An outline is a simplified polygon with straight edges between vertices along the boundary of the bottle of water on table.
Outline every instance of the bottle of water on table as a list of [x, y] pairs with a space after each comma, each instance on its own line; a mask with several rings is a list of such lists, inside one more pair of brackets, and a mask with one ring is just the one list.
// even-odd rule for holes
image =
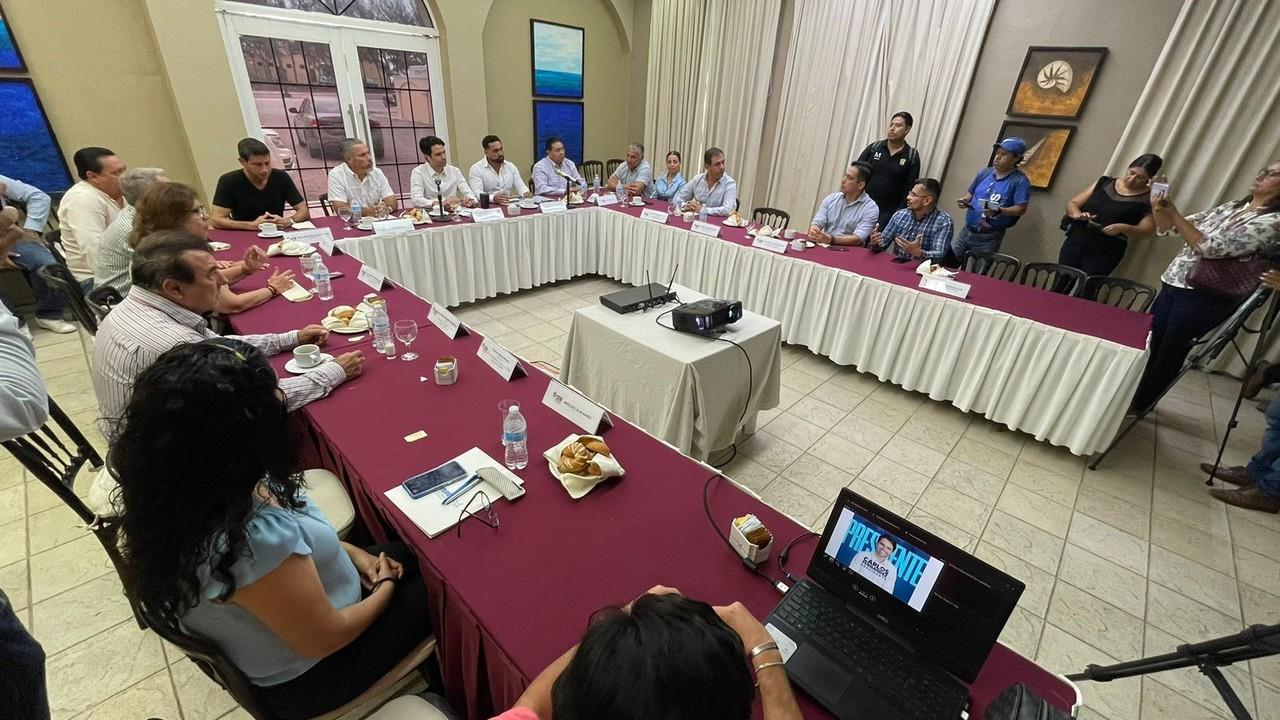
[[316, 254], [311, 274], [315, 285], [316, 293], [320, 300], [325, 301], [332, 300], [334, 296], [332, 291], [330, 275], [328, 270], [322, 259]]
[[509, 469], [516, 470], [524, 469], [528, 462], [527, 439], [527, 424], [519, 409], [519, 405], [511, 405], [503, 422], [504, 463]]
[[352, 218], [351, 223], [353, 227], [362, 221], [362, 214], [363, 210], [362, 206], [358, 200], [352, 199], [350, 207]]
[[594, 196], [599, 196], [601, 192], [601, 181], [598, 173], [594, 175], [593, 186], [593, 192]]
[[314, 253], [302, 256], [300, 260], [302, 272], [305, 277], [313, 278], [314, 269], [316, 264], [321, 261], [319, 253]]
[[370, 324], [374, 338], [373, 343], [375, 349], [389, 359], [394, 359], [396, 355], [395, 341], [392, 336], [388, 314], [385, 307], [375, 306], [374, 310], [370, 315]]
[[707, 223], [708, 213], [706, 208], [704, 204], [703, 206], [701, 206], [698, 214], [698, 218], [700, 222]]

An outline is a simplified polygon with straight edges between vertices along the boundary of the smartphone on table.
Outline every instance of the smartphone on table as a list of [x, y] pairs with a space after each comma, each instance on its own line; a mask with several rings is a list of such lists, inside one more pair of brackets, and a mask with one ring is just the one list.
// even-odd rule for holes
[[451, 461], [438, 467], [408, 479], [401, 484], [412, 499], [418, 499], [467, 476], [467, 471], [456, 461]]

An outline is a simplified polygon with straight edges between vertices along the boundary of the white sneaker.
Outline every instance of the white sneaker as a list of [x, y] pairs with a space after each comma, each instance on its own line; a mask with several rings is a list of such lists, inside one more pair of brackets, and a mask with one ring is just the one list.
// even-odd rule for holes
[[19, 326], [19, 332], [29, 340], [33, 340], [33, 338], [29, 325], [25, 324]]
[[53, 319], [37, 318], [35, 321], [37, 325], [46, 330], [61, 334], [73, 333], [77, 330], [77, 326], [71, 323], [58, 319]]

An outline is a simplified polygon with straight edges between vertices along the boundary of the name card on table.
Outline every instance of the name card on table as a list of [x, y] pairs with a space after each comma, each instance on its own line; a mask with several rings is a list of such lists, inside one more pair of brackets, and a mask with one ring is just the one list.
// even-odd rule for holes
[[691, 231], [711, 237], [718, 237], [721, 227], [711, 223], [695, 220], [690, 227]]
[[656, 222], [665, 225], [669, 217], [668, 213], [659, 210], [647, 209], [643, 209], [640, 216], [641, 219]]
[[360, 281], [375, 290], [381, 290], [387, 282], [385, 274], [366, 264], [361, 266], [357, 276]]
[[332, 256], [338, 252], [331, 228], [323, 228], [293, 231], [287, 234], [288, 239], [309, 244], [318, 244], [321, 250], [327, 255]]
[[414, 227], [412, 220], [408, 218], [396, 218], [373, 222], [372, 228], [374, 235], [392, 234], [412, 232]]
[[552, 378], [542, 400], [543, 404], [573, 423], [589, 434], [597, 434], [602, 424], [607, 427], [612, 427], [612, 420], [604, 409], [576, 391]]
[[608, 193], [606, 194], [597, 195], [593, 198], [596, 204], [601, 207], [617, 204], [619, 201], [617, 195], [614, 193]]
[[473, 208], [471, 211], [471, 216], [474, 222], [480, 223], [485, 222], [493, 222], [502, 220], [504, 216], [502, 208]]
[[489, 339], [485, 338], [477, 351], [477, 356], [481, 359], [507, 382], [527, 374], [517, 358], [503, 347]]
[[541, 203], [539, 207], [542, 213], [559, 213], [567, 211], [567, 203], [563, 200], [559, 201], [551, 202], [550, 201]]
[[752, 247], [762, 249], [781, 254], [786, 252], [788, 245], [787, 241], [783, 239], [768, 237], [764, 237], [757, 235], [753, 240]]
[[941, 293], [963, 299], [968, 297], [971, 287], [969, 284], [942, 277], [931, 275], [922, 275], [919, 285], [921, 288]]
[[469, 334], [458, 318], [440, 304], [433, 303], [429, 311], [428, 320], [442, 331], [449, 339], [455, 339]]

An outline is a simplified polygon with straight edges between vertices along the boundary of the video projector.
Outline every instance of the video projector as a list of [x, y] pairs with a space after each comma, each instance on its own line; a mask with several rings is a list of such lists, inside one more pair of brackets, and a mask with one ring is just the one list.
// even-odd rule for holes
[[684, 332], [705, 335], [722, 332], [724, 327], [741, 319], [743, 312], [741, 301], [732, 301], [708, 298], [694, 302], [683, 304], [671, 311], [671, 316], [674, 329]]

